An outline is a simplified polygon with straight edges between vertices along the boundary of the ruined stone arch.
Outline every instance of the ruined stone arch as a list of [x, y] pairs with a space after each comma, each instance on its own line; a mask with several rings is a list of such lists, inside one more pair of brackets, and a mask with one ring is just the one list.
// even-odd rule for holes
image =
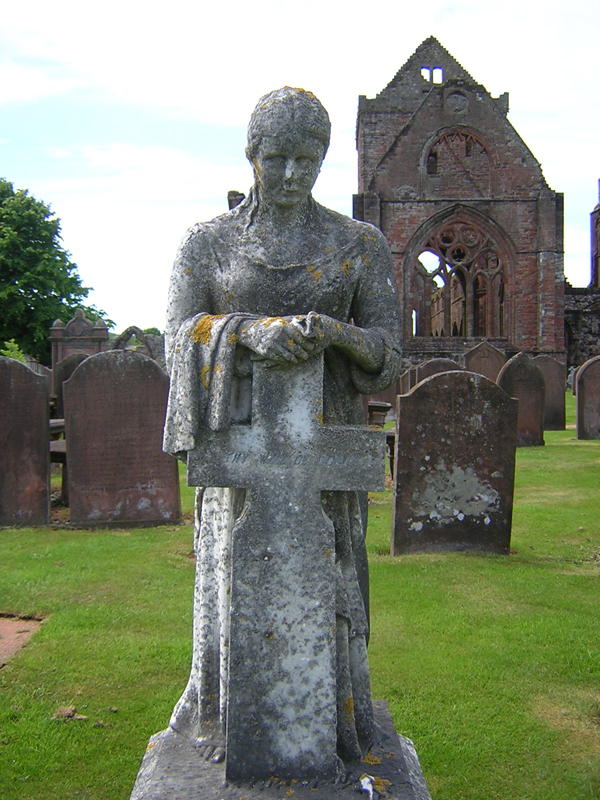
[[416, 325], [407, 326], [405, 332], [407, 336], [427, 337], [449, 335], [464, 338], [509, 338], [514, 325], [512, 310], [512, 279], [515, 256], [514, 248], [506, 235], [495, 222], [476, 210], [459, 204], [449, 208], [427, 220], [415, 233], [408, 244], [404, 257], [402, 271], [403, 278], [404, 318], [412, 320], [416, 311]]
[[494, 191], [494, 172], [499, 160], [494, 149], [479, 131], [469, 126], [460, 124], [438, 130], [427, 139], [421, 152], [419, 170], [421, 178], [421, 195], [427, 197], [476, 197], [487, 198], [492, 196]]

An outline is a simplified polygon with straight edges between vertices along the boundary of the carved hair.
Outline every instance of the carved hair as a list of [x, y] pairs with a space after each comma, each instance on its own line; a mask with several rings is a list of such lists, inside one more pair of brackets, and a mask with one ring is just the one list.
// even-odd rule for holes
[[250, 161], [256, 156], [262, 137], [266, 135], [274, 135], [281, 130], [282, 122], [287, 128], [288, 124], [296, 131], [315, 138], [323, 144], [325, 154], [329, 146], [331, 126], [328, 113], [315, 95], [301, 88], [283, 87], [262, 97], [253, 112], [248, 127], [246, 154]]

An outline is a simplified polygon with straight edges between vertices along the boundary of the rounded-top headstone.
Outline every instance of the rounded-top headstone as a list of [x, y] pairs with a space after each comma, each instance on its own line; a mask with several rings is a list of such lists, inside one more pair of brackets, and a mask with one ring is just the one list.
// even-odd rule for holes
[[583, 364], [576, 373], [577, 389], [577, 439], [600, 439], [600, 356], [596, 356]]
[[543, 429], [545, 394], [545, 387], [543, 374], [530, 356], [521, 352], [509, 359], [498, 374], [497, 383], [509, 396], [514, 397], [519, 401], [517, 446], [544, 446]]
[[23, 364], [10, 358], [0, 357], [0, 396], [2, 400], [2, 412], [0, 416], [0, 441], [2, 445], [2, 469], [0, 473], [0, 525], [44, 525], [49, 523], [49, 434], [48, 413], [49, 387], [47, 378], [35, 374]]

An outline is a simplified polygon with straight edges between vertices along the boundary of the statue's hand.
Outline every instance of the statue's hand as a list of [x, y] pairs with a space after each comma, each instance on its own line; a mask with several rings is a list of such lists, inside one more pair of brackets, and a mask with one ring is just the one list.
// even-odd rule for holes
[[253, 358], [267, 361], [269, 366], [282, 366], [294, 364], [307, 359], [311, 353], [303, 346], [306, 336], [304, 330], [304, 317], [274, 317], [260, 319], [250, 323], [244, 323], [238, 332], [239, 342], [253, 352]]

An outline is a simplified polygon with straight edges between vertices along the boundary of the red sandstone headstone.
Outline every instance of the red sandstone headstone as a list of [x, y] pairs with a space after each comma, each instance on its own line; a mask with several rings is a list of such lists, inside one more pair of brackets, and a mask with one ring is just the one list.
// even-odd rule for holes
[[545, 388], [544, 419], [544, 430], [565, 430], [565, 403], [566, 381], [566, 366], [551, 356], [542, 354], [533, 359], [534, 364], [538, 366], [544, 376]]
[[600, 439], [600, 356], [596, 356], [583, 364], [577, 372], [577, 439]]
[[432, 376], [440, 373], [449, 371], [462, 370], [462, 367], [456, 362], [451, 359], [445, 358], [435, 358], [426, 361], [416, 367], [416, 383], [420, 382]]
[[519, 400], [517, 446], [544, 446], [543, 432], [545, 387], [543, 374], [530, 357], [524, 353], [519, 353], [506, 362], [499, 374], [497, 380], [498, 385], [511, 397]]
[[489, 379], [495, 382], [500, 371], [506, 360], [504, 354], [499, 350], [491, 345], [487, 342], [482, 342], [477, 345], [465, 353], [464, 357], [466, 370], [483, 375]]
[[2, 405], [0, 416], [0, 445], [2, 456], [0, 475], [0, 525], [44, 525], [49, 523], [49, 434], [48, 415], [49, 387], [47, 378], [36, 375], [23, 364], [10, 358], [0, 357], [0, 396]]
[[56, 397], [56, 402], [54, 408], [54, 416], [58, 418], [64, 417], [63, 389], [63, 385], [72, 375], [75, 369], [85, 360], [90, 356], [84, 353], [72, 353], [55, 365], [52, 374], [52, 379], [53, 393]]
[[154, 360], [134, 352], [115, 350], [90, 357], [83, 362], [64, 385], [65, 431], [68, 466], [68, 483], [71, 523], [86, 526], [156, 525], [176, 522], [180, 517], [180, 505], [177, 463], [174, 458], [162, 452], [162, 438], [168, 392], [168, 377]]
[[466, 371], [453, 371], [436, 375], [418, 384], [412, 391], [397, 398], [396, 457], [391, 554], [434, 551], [469, 551], [507, 554], [510, 548], [518, 403], [484, 376]]

